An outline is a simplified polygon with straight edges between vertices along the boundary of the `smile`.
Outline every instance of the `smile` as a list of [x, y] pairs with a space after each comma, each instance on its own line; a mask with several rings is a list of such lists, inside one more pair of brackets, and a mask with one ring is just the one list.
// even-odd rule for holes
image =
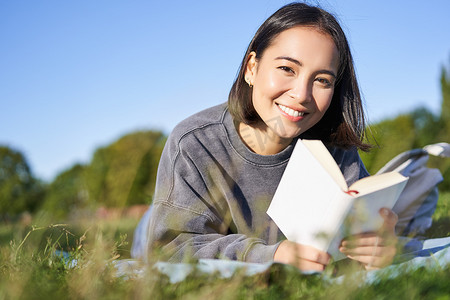
[[278, 106], [281, 110], [287, 114], [292, 117], [299, 117], [304, 115], [304, 112], [297, 111], [283, 105], [279, 104], [278, 105]]

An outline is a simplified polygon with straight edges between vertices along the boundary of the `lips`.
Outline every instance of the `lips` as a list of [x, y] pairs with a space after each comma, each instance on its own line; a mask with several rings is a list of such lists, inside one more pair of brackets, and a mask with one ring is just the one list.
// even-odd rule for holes
[[278, 106], [280, 109], [281, 110], [289, 116], [295, 118], [301, 117], [304, 116], [304, 112], [299, 112], [301, 111], [294, 110], [290, 108], [280, 104], [278, 104]]

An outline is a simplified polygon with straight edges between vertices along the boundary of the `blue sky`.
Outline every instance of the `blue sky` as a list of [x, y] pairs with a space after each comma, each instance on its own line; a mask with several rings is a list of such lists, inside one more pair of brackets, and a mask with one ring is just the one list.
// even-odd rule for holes
[[[97, 147], [107, 145], [124, 134], [138, 129], [160, 129], [167, 133], [182, 119], [200, 110], [225, 101], [248, 43], [261, 23], [277, 9], [290, 1], [263, 0], [191, 1], [125, 1], [105, 0], [47, 1], [0, 1], [0, 144], [7, 145], [24, 153], [35, 175], [49, 181], [57, 174], [77, 162], [88, 163]], [[450, 64], [450, 1], [397, 1], [326, 0], [313, 1], [337, 16], [350, 42], [369, 120], [374, 122], [423, 105], [435, 112], [439, 111], [441, 100], [439, 77], [441, 65]]]

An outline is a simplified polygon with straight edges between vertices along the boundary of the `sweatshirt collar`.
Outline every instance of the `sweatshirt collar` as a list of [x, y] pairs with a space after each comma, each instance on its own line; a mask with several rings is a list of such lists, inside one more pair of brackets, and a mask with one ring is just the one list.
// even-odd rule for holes
[[223, 116], [222, 121], [228, 134], [229, 140], [231, 146], [242, 158], [248, 162], [259, 165], [267, 166], [271, 166], [283, 164], [287, 163], [292, 152], [297, 139], [293, 139], [290, 145], [288, 145], [285, 149], [278, 153], [273, 155], [261, 155], [254, 152], [249, 149], [244, 143], [241, 139], [234, 125], [233, 119], [226, 106]]

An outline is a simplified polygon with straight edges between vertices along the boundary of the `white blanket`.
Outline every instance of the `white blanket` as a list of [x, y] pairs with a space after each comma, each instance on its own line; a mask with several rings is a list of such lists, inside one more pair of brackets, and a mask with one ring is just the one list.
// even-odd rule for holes
[[[444, 238], [424, 240], [422, 249], [400, 255], [395, 260], [400, 262], [379, 270], [367, 271], [362, 271], [357, 274], [360, 278], [365, 278], [365, 283], [370, 284], [387, 277], [392, 278], [396, 277], [406, 272], [412, 271], [422, 267], [433, 270], [447, 267], [450, 263], [450, 237]], [[272, 262], [261, 264], [226, 260], [212, 259], [200, 259], [197, 264], [179, 263], [158, 262], [152, 266], [153, 270], [168, 276], [171, 283], [175, 283], [183, 281], [187, 276], [195, 271], [198, 274], [217, 274], [223, 278], [229, 278], [234, 275], [237, 271], [247, 276], [252, 276], [267, 271], [273, 264]], [[117, 270], [117, 276], [128, 278], [133, 277], [139, 277], [143, 276], [147, 270], [147, 264], [135, 259], [129, 259], [125, 260], [115, 260], [114, 264]], [[338, 283], [343, 280], [343, 276], [335, 278], [327, 278], [330, 280]], [[318, 274], [315, 272], [303, 272], [299, 271], [299, 273], [308, 274]]]

